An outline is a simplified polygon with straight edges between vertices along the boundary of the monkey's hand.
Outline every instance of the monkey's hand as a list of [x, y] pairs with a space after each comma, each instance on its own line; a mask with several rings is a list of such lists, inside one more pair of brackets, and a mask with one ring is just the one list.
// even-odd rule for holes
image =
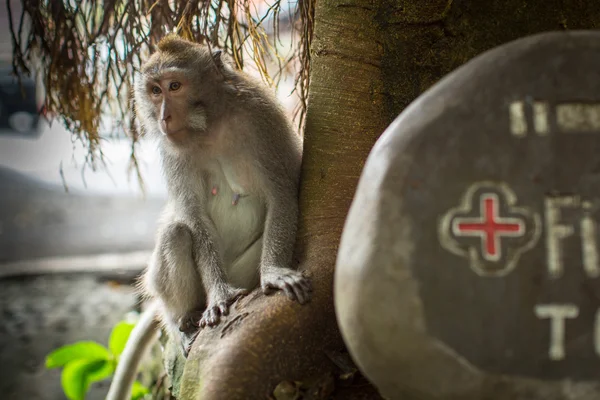
[[248, 294], [248, 290], [244, 289], [235, 288], [229, 285], [224, 285], [208, 294], [208, 302], [206, 310], [203, 313], [199, 323], [200, 329], [208, 326], [212, 327], [218, 324], [222, 316], [225, 316], [229, 314], [229, 307], [238, 299]]
[[312, 293], [312, 286], [309, 279], [304, 276], [301, 272], [287, 268], [273, 267], [263, 268], [261, 272], [261, 287], [266, 296], [278, 290], [282, 290], [291, 300], [296, 300], [301, 304], [305, 304], [310, 300]]

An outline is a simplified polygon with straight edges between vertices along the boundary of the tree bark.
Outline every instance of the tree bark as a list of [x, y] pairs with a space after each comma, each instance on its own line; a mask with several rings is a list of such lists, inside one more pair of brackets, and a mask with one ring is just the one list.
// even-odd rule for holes
[[375, 141], [389, 124], [413, 99], [443, 76], [481, 52], [516, 38], [546, 30], [600, 28], [600, 1], [529, 0], [451, 1], [360, 0], [350, 1], [318, 0], [315, 6], [314, 31], [311, 54], [311, 78], [306, 125], [300, 202], [301, 214], [297, 256], [301, 268], [311, 275], [314, 287], [314, 298], [310, 304], [303, 306], [293, 303], [280, 294], [269, 297], [256, 293], [240, 302], [226, 322], [217, 328], [203, 330], [196, 341], [185, 367], [181, 389], [181, 399], [229, 399], [266, 398], [282, 380], [301, 380], [331, 371], [333, 367], [325, 353], [343, 348], [333, 309], [333, 272], [341, 232], [364, 162]]
[[493, 0], [481, 2], [474, 0], [436, 0], [430, 1], [384, 0], [379, 3], [379, 25], [381, 29], [385, 56], [382, 65], [382, 74], [386, 95], [386, 109], [388, 120], [392, 120], [415, 98], [445, 75], [479, 54], [504, 43], [535, 33], [554, 30], [600, 29], [600, 3], [593, 0], [570, 1], [554, 0]]

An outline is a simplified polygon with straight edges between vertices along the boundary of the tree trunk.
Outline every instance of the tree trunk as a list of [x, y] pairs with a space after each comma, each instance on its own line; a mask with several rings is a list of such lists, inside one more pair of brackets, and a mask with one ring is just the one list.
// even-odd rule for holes
[[343, 349], [336, 322], [333, 304], [333, 273], [341, 231], [365, 160], [376, 140], [386, 127], [413, 99], [443, 76], [481, 52], [513, 39], [546, 30], [600, 27], [600, 2], [594, 0], [570, 2], [556, 0], [516, 1], [463, 1], [441, 0], [436, 1], [366, 0], [350, 1], [318, 0], [315, 6], [314, 31], [311, 53], [311, 80], [306, 124], [300, 204], [301, 215], [297, 254], [301, 269], [310, 272], [314, 288], [314, 298], [310, 304], [303, 306], [291, 302], [280, 294], [269, 297], [256, 294], [240, 302], [224, 326], [202, 331], [192, 350], [184, 371], [181, 389], [181, 399], [226, 399], [265, 398], [283, 380], [305, 380], [312, 376], [330, 373], [334, 367], [325, 354]]
[[341, 231], [367, 154], [390, 120], [384, 116], [384, 99], [382, 95], [381, 65], [382, 47], [375, 12], [368, 0], [356, 6], [339, 6], [336, 1], [321, 1], [316, 5], [311, 71], [311, 81], [305, 133], [302, 178], [300, 193], [300, 224], [298, 236], [297, 257], [301, 269], [307, 271], [311, 277], [314, 291], [312, 301], [304, 307], [292, 302], [280, 294], [268, 297], [257, 294], [239, 302], [226, 325], [215, 329], [202, 331], [195, 343], [185, 368], [180, 395], [182, 399], [229, 399], [266, 398], [280, 382], [286, 380], [303, 381], [315, 376], [324, 376], [332, 371], [333, 365], [326, 354], [343, 350], [343, 344], [337, 327], [333, 304], [333, 273]]
[[592, 0], [571, 1], [553, 0], [492, 0], [483, 2], [472, 0], [455, 1], [451, 0], [415, 1], [388, 0], [379, 2], [377, 12], [385, 54], [381, 71], [386, 97], [386, 110], [388, 121], [392, 120], [414, 99], [442, 77], [482, 52], [507, 42], [535, 33], [554, 30], [600, 29], [600, 2]]

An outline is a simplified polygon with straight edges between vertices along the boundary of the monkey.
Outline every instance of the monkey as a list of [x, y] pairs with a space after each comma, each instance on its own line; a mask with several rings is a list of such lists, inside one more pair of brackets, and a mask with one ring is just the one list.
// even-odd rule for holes
[[[167, 188], [167, 201], [160, 219], [153, 254], [141, 280], [142, 291], [155, 302], [147, 312], [155, 314], [173, 339], [179, 341], [185, 357], [199, 329], [216, 326], [229, 313], [229, 309], [236, 300], [259, 286], [265, 295], [281, 290], [289, 298], [305, 305], [311, 298], [312, 286], [309, 278], [291, 266], [297, 230], [299, 181], [302, 158], [302, 139], [294, 131], [283, 109], [266, 87], [237, 68], [225, 53], [171, 34], [161, 40], [156, 51], [143, 66], [134, 88], [135, 114], [142, 134], [157, 139]], [[127, 399], [139, 359], [149, 345], [151, 335], [138, 333], [144, 340], [130, 340], [116, 371], [107, 400]], [[156, 329], [157, 324], [145, 322], [148, 329]]]

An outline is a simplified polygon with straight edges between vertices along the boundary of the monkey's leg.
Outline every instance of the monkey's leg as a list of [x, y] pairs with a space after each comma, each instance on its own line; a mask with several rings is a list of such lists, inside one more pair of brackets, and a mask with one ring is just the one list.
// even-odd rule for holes
[[207, 307], [203, 314], [199, 324], [201, 328], [218, 324], [222, 316], [228, 315], [230, 305], [234, 303], [237, 299], [247, 294], [249, 290], [234, 287], [228, 281], [223, 266], [222, 258], [218, 252], [214, 239], [216, 235], [212, 226], [208, 224], [202, 226], [198, 223], [194, 228], [193, 233], [194, 254], [206, 293]]
[[193, 258], [193, 247], [192, 232], [187, 225], [177, 222], [171, 222], [160, 229], [154, 254], [151, 260], [146, 278], [146, 282], [149, 292], [162, 303], [162, 312], [163, 320], [174, 338], [180, 337], [183, 351], [185, 355], [199, 328], [199, 316], [205, 305], [205, 292]]

